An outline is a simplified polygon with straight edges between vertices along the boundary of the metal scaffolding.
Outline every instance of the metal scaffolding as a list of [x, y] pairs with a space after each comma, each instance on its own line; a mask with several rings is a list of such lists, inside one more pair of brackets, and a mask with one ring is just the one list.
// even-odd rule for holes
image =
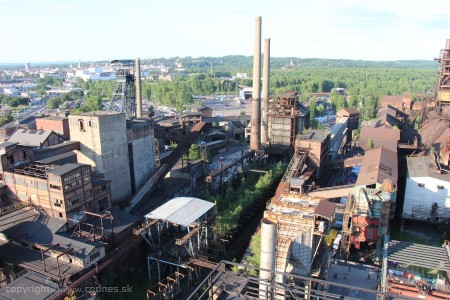
[[127, 120], [132, 118], [132, 117], [136, 116], [136, 99], [135, 95], [136, 91], [135, 84], [135, 64], [134, 60], [114, 60], [110, 62], [112, 66], [116, 72], [116, 84], [112, 94], [110, 110], [125, 112]]

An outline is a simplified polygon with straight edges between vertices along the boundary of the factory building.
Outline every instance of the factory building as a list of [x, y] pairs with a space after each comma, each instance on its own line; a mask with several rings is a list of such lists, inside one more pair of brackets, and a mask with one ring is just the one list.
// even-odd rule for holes
[[298, 102], [298, 93], [294, 92], [288, 92], [277, 96], [273, 96], [269, 99], [268, 108], [268, 137], [270, 148], [274, 148], [288, 150], [293, 148], [297, 134], [301, 134], [305, 128], [309, 127], [309, 111]]
[[94, 173], [111, 181], [112, 202], [126, 200], [146, 182], [155, 168], [154, 130], [153, 123], [146, 119], [138, 119], [126, 120], [124, 113], [105, 111], [97, 111], [69, 116], [69, 124], [71, 140], [80, 142], [80, 149], [77, 156], [79, 162], [90, 164], [94, 169]]
[[406, 183], [405, 194], [402, 217], [406, 219], [436, 223], [442, 223], [447, 221], [450, 217], [450, 197], [449, 193], [450, 187], [450, 175], [446, 172], [442, 171], [441, 167], [434, 158], [433, 156], [422, 156], [418, 157], [407, 157], [408, 174]]
[[76, 220], [81, 211], [101, 212], [107, 209], [111, 206], [111, 197], [109, 185], [109, 181], [105, 180], [96, 180], [92, 178], [91, 169], [89, 165], [76, 163], [72, 164], [66, 164], [62, 166], [34, 163], [23, 164], [3, 172], [4, 181], [7, 186], [7, 200], [27, 202], [43, 208], [49, 216], [65, 220]]
[[354, 190], [354, 204], [349, 199], [346, 205], [351, 208], [354, 205], [354, 213], [352, 222], [353, 230], [352, 243], [358, 250], [361, 242], [376, 242], [386, 234], [389, 220], [394, 217], [396, 198], [396, 190], [398, 175], [397, 153], [391, 149], [386, 147], [382, 147], [373, 150], [367, 151], [362, 159], [361, 166], [355, 185]]

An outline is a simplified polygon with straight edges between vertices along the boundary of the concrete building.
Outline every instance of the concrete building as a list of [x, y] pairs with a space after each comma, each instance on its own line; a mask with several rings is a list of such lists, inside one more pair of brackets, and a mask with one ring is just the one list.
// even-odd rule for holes
[[450, 217], [450, 174], [441, 170], [441, 168], [433, 156], [420, 156], [416, 157], [407, 157], [407, 161], [408, 173], [406, 183], [404, 202], [402, 215], [403, 219], [408, 219], [435, 223], [446, 222]]
[[36, 128], [40, 130], [51, 130], [55, 132], [61, 136], [66, 140], [70, 140], [70, 134], [68, 118], [67, 117], [53, 116], [47, 116], [49, 117], [37, 118], [36, 121]]
[[154, 131], [153, 121], [145, 119], [133, 119], [127, 121], [127, 126], [126, 130], [127, 132], [128, 150], [130, 170], [131, 180], [131, 187], [133, 195], [149, 178], [151, 174], [155, 171], [155, 154]]
[[125, 114], [116, 112], [106, 111], [97, 111], [69, 116], [69, 122], [70, 134], [72, 141], [80, 141], [80, 150], [78, 154], [78, 162], [85, 163], [91, 165], [94, 169], [94, 173], [111, 181], [111, 186], [112, 200], [115, 201], [127, 200], [131, 195], [131, 184], [127, 132]]
[[47, 147], [55, 145], [64, 142], [64, 138], [52, 130], [45, 130], [23, 129], [18, 129], [8, 138], [8, 142], [14, 143], [18, 143], [22, 145], [32, 146], [34, 149], [38, 149]]

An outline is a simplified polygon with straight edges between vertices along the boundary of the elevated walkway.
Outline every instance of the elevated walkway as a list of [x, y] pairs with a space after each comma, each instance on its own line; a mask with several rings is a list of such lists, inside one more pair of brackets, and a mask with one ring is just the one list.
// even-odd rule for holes
[[330, 187], [320, 188], [310, 192], [307, 194], [310, 196], [320, 197], [328, 199], [341, 197], [346, 196], [347, 196], [354, 193], [354, 189], [355, 185], [353, 184], [349, 184], [351, 185], [345, 185]]

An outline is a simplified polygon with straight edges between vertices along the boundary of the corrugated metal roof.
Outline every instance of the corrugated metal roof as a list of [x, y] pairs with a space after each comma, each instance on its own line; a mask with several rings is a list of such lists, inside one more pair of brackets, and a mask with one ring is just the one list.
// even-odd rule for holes
[[196, 198], [190, 197], [178, 197], [169, 201], [148, 214], [144, 217], [151, 219], [158, 219], [185, 226], [188, 226], [198, 219], [213, 207], [215, 204], [207, 201]]
[[426, 268], [434, 270], [450, 271], [450, 263], [446, 248], [442, 247], [437, 247], [393, 240], [389, 242], [388, 251], [388, 261], [394, 261], [400, 264], [412, 265]]
[[38, 147], [48, 139], [50, 135], [55, 133], [51, 130], [42, 130], [22, 129], [17, 129], [11, 136], [8, 140], [8, 142], [18, 143], [23, 145], [27, 145], [36, 146]]
[[315, 214], [318, 215], [331, 219], [333, 217], [335, 210], [338, 205], [337, 203], [331, 202], [324, 200], [319, 202], [315, 209]]
[[357, 186], [374, 184], [377, 183], [381, 184], [384, 179], [392, 179], [396, 184], [398, 176], [397, 153], [386, 147], [383, 147], [372, 150], [366, 152], [362, 160], [360, 171], [355, 185]]

